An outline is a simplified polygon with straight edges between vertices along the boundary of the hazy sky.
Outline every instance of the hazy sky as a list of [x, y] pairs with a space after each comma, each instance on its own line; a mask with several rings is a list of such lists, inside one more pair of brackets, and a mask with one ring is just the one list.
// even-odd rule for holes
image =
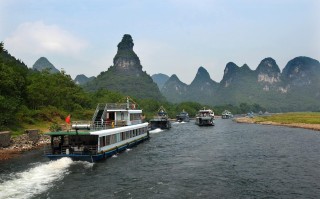
[[0, 0], [0, 41], [4, 41], [4, 46], [12, 55], [21, 60], [31, 67], [38, 58], [45, 57], [59, 69], [63, 69], [74, 78], [77, 74], [84, 74], [88, 76], [96, 76], [113, 64], [113, 58], [117, 51], [117, 45], [121, 40], [124, 34], [129, 34], [133, 37], [134, 45], [134, 50], [139, 57], [144, 70], [149, 74], [162, 73], [169, 75], [176, 74], [182, 82], [190, 84], [200, 66], [207, 69], [212, 79], [218, 82], [221, 81], [226, 64], [231, 61], [240, 66], [247, 63], [251, 69], [256, 69], [261, 60], [267, 57], [274, 58], [282, 71], [289, 60], [299, 56], [308, 56], [320, 61], [320, 0], [315, 0]]

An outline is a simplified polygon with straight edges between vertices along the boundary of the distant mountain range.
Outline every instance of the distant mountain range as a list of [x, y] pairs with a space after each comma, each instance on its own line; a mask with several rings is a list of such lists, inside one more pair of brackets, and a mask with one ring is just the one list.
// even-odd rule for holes
[[[263, 59], [255, 70], [251, 70], [247, 64], [240, 67], [230, 61], [225, 67], [223, 79], [218, 83], [212, 80], [205, 68], [200, 67], [192, 83], [188, 85], [180, 81], [177, 75], [172, 75], [161, 88], [162, 93], [170, 102], [196, 101], [200, 103], [211, 105], [223, 105], [227, 104], [238, 105], [241, 103], [258, 104], [266, 108], [270, 111], [282, 112], [283, 111], [305, 111], [320, 110], [320, 64], [317, 60], [307, 57], [296, 57], [288, 62], [282, 72], [280, 70], [274, 59], [270, 58]], [[159, 79], [157, 75], [153, 75], [153, 79], [158, 85], [162, 85], [165, 78]]]
[[[266, 108], [271, 112], [302, 111], [309, 111], [320, 110], [320, 64], [317, 60], [307, 57], [297, 57], [289, 61], [281, 72], [275, 60], [269, 57], [262, 60], [255, 70], [251, 70], [246, 64], [240, 67], [232, 62], [227, 63], [222, 80], [219, 82], [215, 82], [204, 67], [199, 67], [194, 79], [190, 85], [181, 82], [176, 74], [170, 77], [161, 73], [150, 76], [142, 69], [139, 58], [133, 50], [134, 44], [131, 35], [125, 34], [118, 46], [118, 50], [113, 60], [113, 66], [110, 66], [107, 71], [103, 71], [96, 77], [89, 78], [82, 74], [77, 76], [74, 81], [89, 91], [96, 91], [100, 89], [106, 89], [115, 91], [138, 98], [151, 98], [161, 100], [167, 99], [169, 102], [178, 103], [188, 101], [193, 101], [213, 106], [230, 104], [233, 105], [240, 105], [241, 103], [254, 104], [258, 104]], [[44, 56], [37, 60], [33, 66], [34, 70], [42, 71], [46, 69], [53, 73], [59, 72]]]

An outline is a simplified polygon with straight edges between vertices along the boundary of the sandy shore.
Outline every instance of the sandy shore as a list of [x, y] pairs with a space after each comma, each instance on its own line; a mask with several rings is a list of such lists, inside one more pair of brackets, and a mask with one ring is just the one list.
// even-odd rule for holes
[[270, 122], [272, 121], [259, 122], [255, 121], [255, 119], [254, 118], [244, 117], [238, 117], [240, 118], [235, 118], [234, 120], [239, 123], [249, 123], [260, 124], [269, 125], [282, 126], [286, 126], [296, 128], [302, 128], [307, 129], [320, 131], [320, 124], [314, 124], [296, 123], [292, 123], [288, 124], [282, 123]]
[[13, 138], [11, 138], [10, 142], [10, 146], [5, 148], [0, 148], [0, 161], [7, 160], [11, 158], [17, 157], [17, 156], [26, 151], [42, 148], [42, 147], [50, 142], [49, 137], [49, 136], [40, 135], [39, 140], [35, 143], [29, 140], [27, 135], [23, 135]]

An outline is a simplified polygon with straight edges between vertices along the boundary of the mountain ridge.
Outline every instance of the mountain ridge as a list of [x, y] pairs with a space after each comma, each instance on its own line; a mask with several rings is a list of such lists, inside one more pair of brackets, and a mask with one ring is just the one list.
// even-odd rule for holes
[[[205, 68], [201, 66], [198, 71], [192, 83], [188, 85], [180, 81], [175, 73], [164, 85], [164, 89], [160, 90], [168, 100], [178, 103], [186, 101], [196, 101], [201, 103], [205, 103], [209, 105], [218, 105], [229, 104], [238, 105], [241, 103], [260, 104], [272, 111], [278, 112], [285, 111], [289, 111], [320, 110], [320, 64], [317, 60], [304, 56], [296, 57], [289, 61], [283, 70], [281, 71], [275, 60], [270, 57], [263, 59], [259, 64], [255, 70], [251, 70], [247, 63], [240, 67], [232, 62], [228, 62], [224, 70], [224, 75], [221, 82], [205, 87], [207, 83], [209, 74], [204, 73]], [[205, 74], [200, 78], [201, 73]], [[181, 90], [183, 84], [183, 92]], [[210, 77], [209, 79], [214, 82]]]

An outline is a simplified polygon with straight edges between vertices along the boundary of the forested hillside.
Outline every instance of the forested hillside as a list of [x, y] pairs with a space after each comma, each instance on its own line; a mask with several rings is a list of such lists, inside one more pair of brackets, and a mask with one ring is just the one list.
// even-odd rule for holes
[[[40, 128], [47, 130], [53, 126], [58, 126], [63, 123], [66, 116], [71, 114], [71, 120], [90, 120], [98, 103], [115, 103], [124, 102], [126, 95], [117, 92], [104, 89], [99, 89], [94, 92], [86, 92], [72, 80], [70, 76], [63, 71], [56, 73], [50, 73], [47, 69], [41, 72], [30, 69], [22, 62], [9, 54], [3, 47], [1, 42], [0, 61], [0, 130], [9, 130], [19, 134], [23, 132], [25, 128]], [[160, 106], [164, 106], [171, 118], [175, 118], [177, 114], [184, 110], [188, 112], [193, 118], [199, 110], [205, 106], [214, 110], [219, 115], [224, 109], [228, 109], [236, 113], [245, 113], [252, 110], [263, 110], [263, 108], [256, 104], [251, 105], [243, 103], [239, 107], [230, 105], [216, 107], [212, 107], [195, 102], [185, 102], [177, 104], [161, 100], [148, 98], [136, 98], [131, 96], [133, 99], [143, 111], [147, 120], [153, 117], [157, 112]]]

